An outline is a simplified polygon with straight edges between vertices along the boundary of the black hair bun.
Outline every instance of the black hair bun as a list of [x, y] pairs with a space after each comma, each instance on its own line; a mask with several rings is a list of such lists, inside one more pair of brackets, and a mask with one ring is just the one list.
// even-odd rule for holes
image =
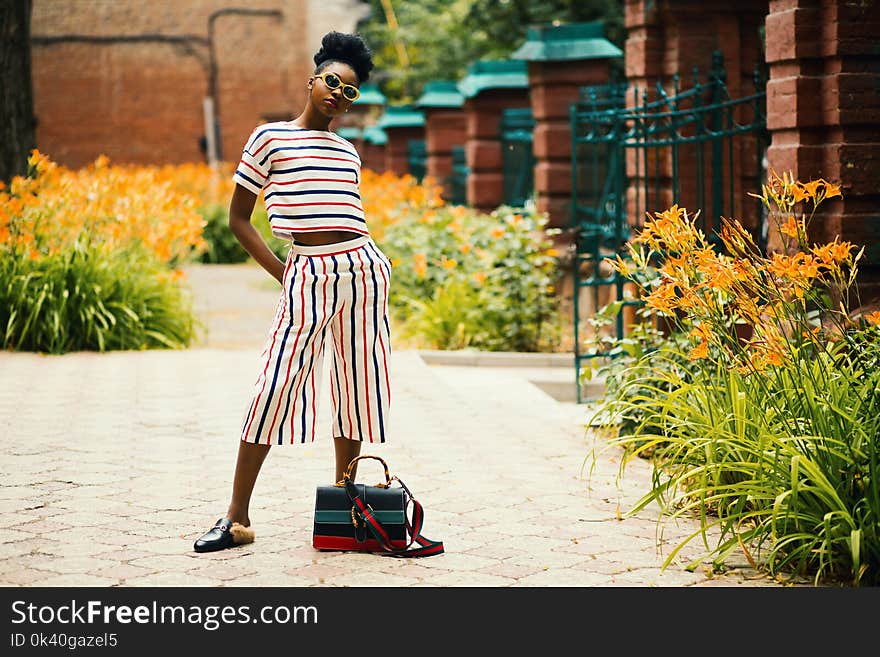
[[322, 39], [321, 47], [314, 56], [314, 61], [317, 67], [316, 72], [320, 72], [324, 64], [335, 61], [347, 64], [354, 70], [360, 83], [364, 83], [368, 79], [373, 66], [372, 53], [360, 35], [341, 33], [334, 30], [324, 35]]

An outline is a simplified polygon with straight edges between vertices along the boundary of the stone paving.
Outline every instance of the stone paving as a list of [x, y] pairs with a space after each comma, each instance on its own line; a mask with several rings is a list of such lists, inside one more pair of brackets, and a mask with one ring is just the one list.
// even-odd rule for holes
[[[316, 551], [310, 546], [315, 486], [333, 482], [327, 375], [319, 412], [328, 433], [314, 444], [272, 448], [255, 489], [250, 516], [258, 539], [252, 544], [210, 554], [194, 554], [191, 543], [226, 510], [240, 422], [278, 291], [255, 266], [196, 266], [187, 270], [207, 332], [199, 347], [183, 351], [80, 353], [55, 356], [21, 353], [0, 353], [0, 564], [0, 586], [352, 586], [779, 587], [779, 583], [749, 569], [744, 556], [734, 556], [722, 576], [701, 565], [691, 573], [683, 567], [700, 552], [699, 540], [681, 550], [665, 571], [659, 567], [680, 539], [699, 529], [696, 520], [666, 527], [658, 540], [656, 508], [622, 520], [620, 516], [649, 487], [650, 465], [636, 459], [618, 484], [619, 451], [602, 451], [591, 478], [586, 475], [585, 460], [599, 439], [585, 428], [586, 406], [555, 400], [529, 381], [525, 367], [429, 364], [417, 350], [396, 348], [392, 355], [393, 394], [389, 444], [363, 446], [362, 454], [380, 455], [425, 506], [425, 536], [445, 543], [446, 554], [420, 559], [396, 559], [367, 554]], [[380, 465], [366, 460], [359, 468], [358, 481], [380, 480]]]

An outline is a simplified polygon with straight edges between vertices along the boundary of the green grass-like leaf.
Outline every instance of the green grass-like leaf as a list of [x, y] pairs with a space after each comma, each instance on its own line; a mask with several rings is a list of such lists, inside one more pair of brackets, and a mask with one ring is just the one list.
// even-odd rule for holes
[[193, 316], [191, 299], [179, 281], [174, 280], [166, 265], [137, 245], [121, 251], [108, 251], [96, 246], [78, 244], [57, 254], [32, 259], [13, 251], [0, 252], [0, 274], [5, 284], [0, 289], [0, 325], [3, 329], [3, 348], [59, 354], [79, 350], [105, 351], [123, 349], [184, 348], [192, 343], [197, 324]]

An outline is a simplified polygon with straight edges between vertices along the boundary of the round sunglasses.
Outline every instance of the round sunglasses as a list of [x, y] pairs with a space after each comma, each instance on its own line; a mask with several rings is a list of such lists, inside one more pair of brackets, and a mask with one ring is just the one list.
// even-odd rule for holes
[[339, 76], [331, 72], [324, 72], [313, 75], [316, 78], [320, 78], [328, 89], [334, 90], [342, 86], [342, 93], [345, 98], [350, 101], [355, 101], [360, 95], [359, 89], [352, 85], [342, 82]]

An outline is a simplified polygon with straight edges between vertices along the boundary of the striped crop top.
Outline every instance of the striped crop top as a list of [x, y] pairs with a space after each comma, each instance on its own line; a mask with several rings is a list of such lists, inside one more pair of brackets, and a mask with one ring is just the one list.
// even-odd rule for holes
[[361, 161], [354, 146], [348, 141], [332, 132], [299, 128], [285, 122], [274, 122], [259, 125], [248, 138], [233, 178], [234, 182], [258, 195], [262, 189], [272, 234], [283, 239], [292, 239], [292, 232], [305, 231], [342, 230], [369, 235], [359, 191]]

